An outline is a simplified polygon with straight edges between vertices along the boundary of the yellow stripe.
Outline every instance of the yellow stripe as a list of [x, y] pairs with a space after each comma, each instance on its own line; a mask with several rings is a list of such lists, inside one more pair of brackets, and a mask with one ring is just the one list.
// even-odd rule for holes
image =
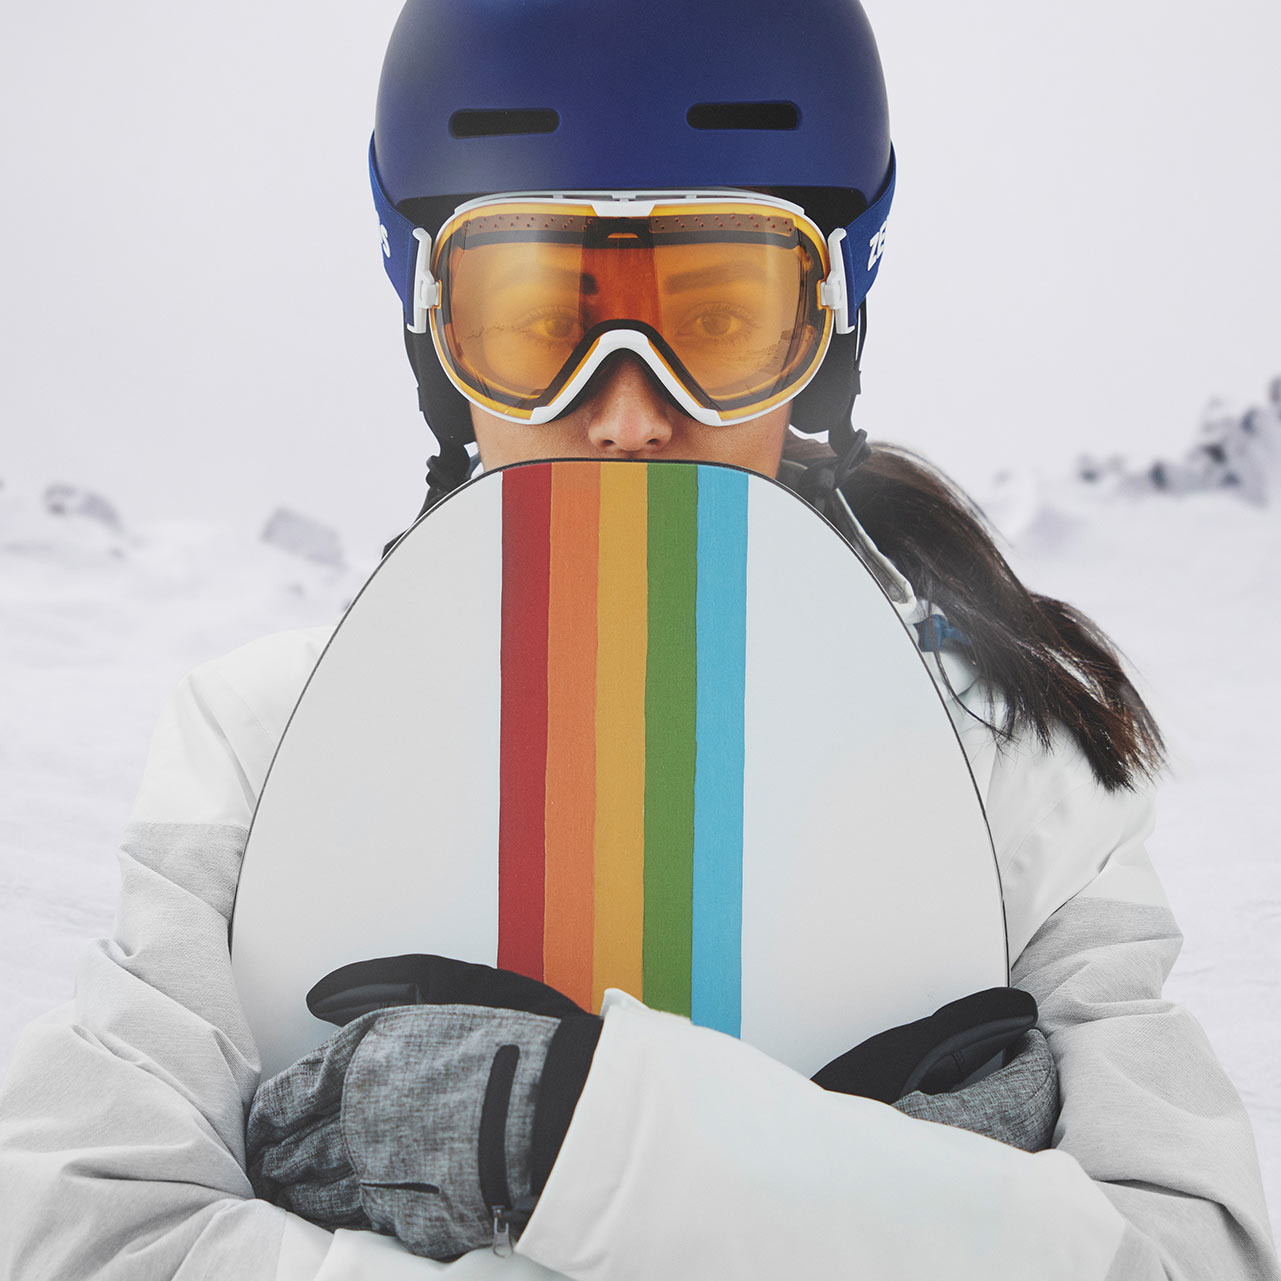
[[605, 987], [618, 987], [641, 999], [644, 890], [645, 702], [647, 611], [647, 466], [616, 462], [601, 464], [596, 724], [595, 915], [593, 1009], [598, 1009]]

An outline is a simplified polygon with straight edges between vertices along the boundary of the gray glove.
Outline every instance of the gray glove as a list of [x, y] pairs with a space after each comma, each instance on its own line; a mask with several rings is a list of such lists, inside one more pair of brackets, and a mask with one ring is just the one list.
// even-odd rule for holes
[[506, 1240], [525, 1223], [561, 1143], [599, 1035], [600, 1019], [584, 1014], [564, 1018], [475, 1005], [416, 1005], [363, 1014], [311, 1054], [259, 1087], [248, 1121], [248, 1169], [256, 1194], [325, 1227], [370, 1228], [396, 1236], [414, 1253], [441, 1260]]
[[1004, 1066], [973, 1084], [947, 1092], [931, 1094], [916, 1090], [894, 1101], [893, 1107], [913, 1117], [967, 1129], [1034, 1153], [1050, 1146], [1059, 1111], [1057, 1066], [1043, 1033], [1032, 1028], [1011, 1048], [1012, 1059]]
[[[914, 1117], [964, 1128], [1033, 1152], [1050, 1145], [1059, 1110], [1057, 1066], [1044, 1036], [1036, 1029], [1037, 1009], [1033, 996], [1017, 988], [988, 989], [947, 1004], [932, 1015], [873, 1036], [825, 1066], [812, 1079], [826, 1089], [879, 1099]], [[1003, 1066], [968, 1085], [964, 1083], [999, 1055]]]

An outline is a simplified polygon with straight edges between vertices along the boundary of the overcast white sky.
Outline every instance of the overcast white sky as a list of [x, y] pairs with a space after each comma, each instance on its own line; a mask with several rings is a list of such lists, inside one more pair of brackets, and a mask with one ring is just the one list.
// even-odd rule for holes
[[[66, 480], [102, 489], [133, 523], [183, 513], [258, 523], [280, 502], [338, 524], [361, 558], [417, 512], [426, 442], [399, 336], [398, 305], [382, 273], [364, 166], [379, 64], [400, 0], [227, 0], [214, 7], [151, 0], [73, 1], [10, 11], [0, 58], [0, 127], [5, 193], [0, 209], [5, 305], [0, 325], [0, 478], [14, 485]], [[1281, 365], [1281, 9], [1275, 0], [1081, 0], [1070, 6], [1023, 0], [867, 0], [886, 68], [901, 175], [885, 264], [872, 298], [861, 425], [922, 449], [974, 487], [1004, 466], [1065, 468], [1080, 449], [1148, 455], [1182, 452], [1209, 397], [1251, 404]]]

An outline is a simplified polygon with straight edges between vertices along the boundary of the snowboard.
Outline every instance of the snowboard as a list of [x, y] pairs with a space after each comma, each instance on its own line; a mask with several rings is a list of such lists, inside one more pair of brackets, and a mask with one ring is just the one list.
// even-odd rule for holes
[[1009, 981], [1004, 914], [992, 842], [968, 763], [916, 636], [850, 542], [781, 483], [733, 467], [675, 462], [561, 461], [524, 464], [478, 477], [437, 505], [394, 545], [337, 625], [288, 722], [255, 810], [233, 910], [230, 957], [266, 1076], [285, 1068], [335, 1031], [307, 1008], [306, 993], [334, 969], [369, 959], [425, 952], [503, 968], [542, 980], [593, 1011], [609, 987], [744, 1040], [808, 1075], [870, 1034], [924, 1016], [954, 998]]

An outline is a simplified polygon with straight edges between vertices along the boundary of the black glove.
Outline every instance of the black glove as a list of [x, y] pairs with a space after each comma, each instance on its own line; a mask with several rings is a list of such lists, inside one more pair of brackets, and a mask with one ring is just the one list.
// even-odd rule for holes
[[587, 1075], [603, 1023], [549, 987], [514, 974], [439, 957], [409, 956], [360, 963], [329, 974], [307, 997], [313, 1012], [347, 1026], [316, 1050], [260, 1087], [249, 1115], [248, 1170], [256, 1193], [323, 1226], [370, 1228], [396, 1235], [412, 1252], [442, 1260], [488, 1244], [500, 1245], [523, 1228], [554, 1164]]
[[911, 1092], [937, 1093], [954, 1088], [1036, 1025], [1037, 1013], [1035, 998], [1017, 988], [1002, 987], [979, 992], [945, 1005], [928, 1017], [875, 1035], [824, 1066], [812, 1079], [825, 1089], [867, 1097], [890, 1103]]
[[[1049, 1145], [1058, 1113], [1057, 1068], [1044, 1037], [1036, 1028], [1037, 1008], [1033, 996], [1016, 988], [994, 988], [951, 1002], [927, 1018], [875, 1035], [828, 1064], [812, 1078], [825, 1089], [877, 1099], [916, 1117], [968, 1129], [1033, 1152]], [[999, 1055], [1002, 1066], [967, 1087], [967, 1079]]]
[[540, 1014], [559, 1019], [587, 1013], [572, 1000], [546, 984], [511, 971], [434, 955], [411, 954], [363, 961], [338, 968], [317, 983], [305, 997], [312, 1015], [341, 1027], [371, 1011], [395, 1006], [427, 1004], [453, 1004], [485, 1006]]

